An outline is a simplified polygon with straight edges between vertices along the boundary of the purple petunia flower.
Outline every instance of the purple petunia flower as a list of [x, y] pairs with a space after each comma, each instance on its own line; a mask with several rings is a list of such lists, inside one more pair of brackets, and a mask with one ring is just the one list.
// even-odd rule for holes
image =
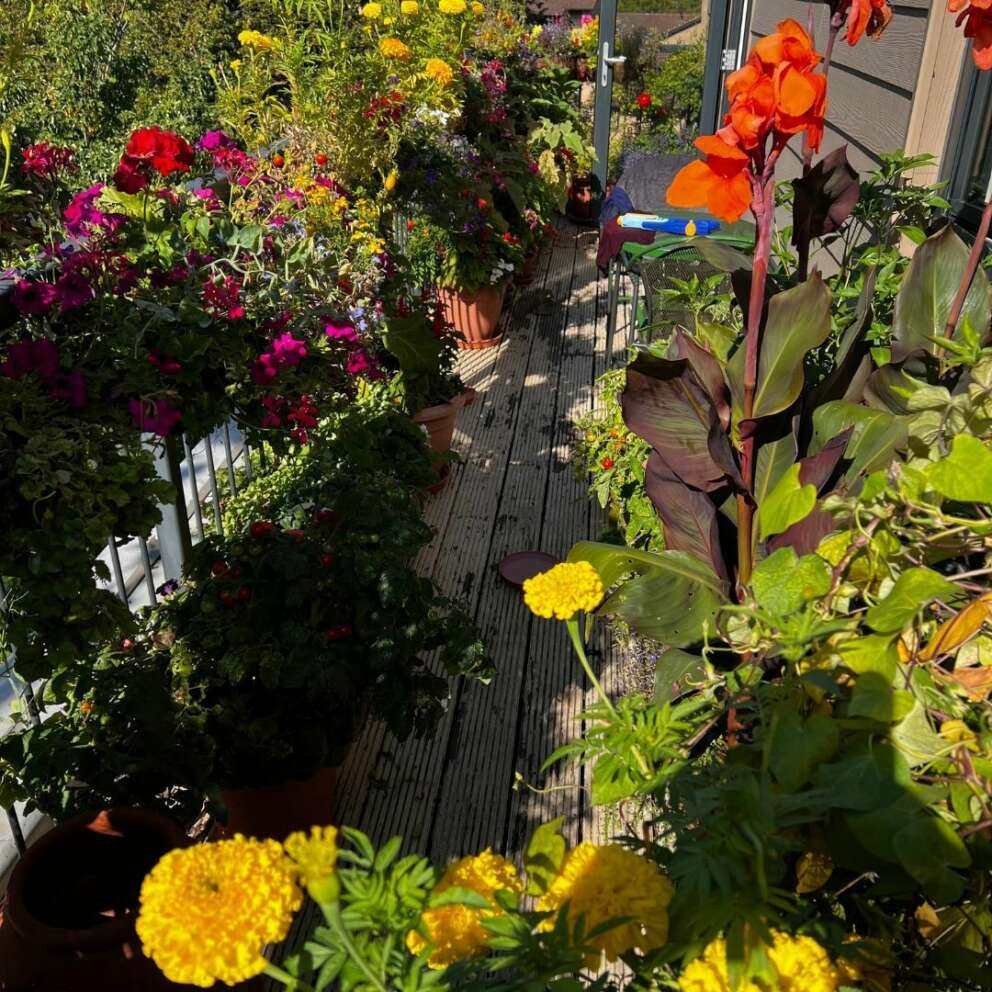
[[46, 282], [36, 282], [22, 278], [14, 287], [11, 293], [11, 301], [17, 310], [23, 314], [44, 314], [50, 309], [57, 296], [55, 286]]
[[329, 321], [324, 325], [324, 330], [327, 337], [333, 340], [338, 340], [348, 342], [358, 342], [358, 335], [353, 325], [349, 323], [339, 323], [335, 321]]
[[129, 410], [136, 427], [141, 431], [165, 436], [171, 433], [181, 419], [181, 413], [167, 402], [161, 401], [142, 400], [134, 398], [129, 401]]

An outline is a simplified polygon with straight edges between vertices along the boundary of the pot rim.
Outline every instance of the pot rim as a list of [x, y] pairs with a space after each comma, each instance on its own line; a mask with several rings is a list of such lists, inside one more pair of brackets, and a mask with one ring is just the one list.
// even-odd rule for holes
[[140, 827], [157, 834], [170, 846], [166, 850], [188, 845], [191, 841], [181, 827], [165, 815], [141, 808], [115, 807], [92, 813], [84, 813], [60, 824], [33, 843], [17, 863], [8, 883], [3, 914], [11, 926], [22, 936], [33, 940], [43, 946], [54, 948], [80, 948], [101, 946], [134, 938], [135, 915], [116, 917], [96, 926], [76, 929], [55, 926], [41, 922], [28, 910], [25, 895], [30, 876], [37, 865], [42, 863], [51, 851], [82, 830], [109, 835], [123, 836], [129, 827]]

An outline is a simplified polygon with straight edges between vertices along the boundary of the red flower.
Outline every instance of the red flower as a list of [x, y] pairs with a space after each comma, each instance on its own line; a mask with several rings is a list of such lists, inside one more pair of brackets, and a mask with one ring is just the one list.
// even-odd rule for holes
[[615, 463], [613, 459], [609, 457], [604, 457], [601, 462], [601, 466], [604, 470], [608, 471], [614, 467]]
[[194, 155], [192, 146], [184, 139], [174, 132], [164, 130], [156, 126], [136, 130], [131, 136], [125, 151], [125, 158], [152, 168], [164, 177], [176, 171], [189, 171], [193, 163]]
[[305, 533], [302, 529], [290, 528], [283, 531], [284, 534], [293, 538], [298, 542], [302, 542], [306, 537]]
[[238, 599], [242, 602], [247, 602], [251, 600], [252, 596], [252, 591], [250, 587], [243, 585], [238, 588]]
[[146, 172], [138, 162], [125, 156], [121, 160], [113, 178], [114, 185], [120, 190], [130, 194], [134, 194], [145, 188], [149, 182]]
[[329, 567], [333, 563], [335, 556], [331, 553], [324, 553], [320, 555], [319, 561], [322, 567]]
[[271, 160], [274, 167], [280, 168], [284, 165], [285, 161], [284, 156], [278, 153], [273, 155]]
[[228, 571], [228, 565], [222, 560], [216, 560], [211, 566], [211, 574], [216, 577], [223, 575]]
[[652, 98], [650, 94], [646, 92], [641, 92], [636, 98], [636, 103], [639, 108], [646, 111], [652, 105]]
[[326, 639], [330, 641], [335, 641], [351, 635], [352, 631], [351, 626], [345, 624], [329, 628], [325, 632]]
[[477, 201], [477, 206], [480, 211], [488, 209], [489, 205], [487, 200], [480, 197]]
[[328, 160], [328, 156], [322, 152], [315, 155], [315, 163], [319, 166], [323, 166], [327, 164]]
[[274, 525], [271, 521], [259, 520], [251, 524], [249, 530], [250, 536], [254, 538], [260, 538], [266, 536], [274, 530]]
[[415, 221], [409, 219], [406, 223], [406, 227], [407, 231], [413, 231], [416, 226]]

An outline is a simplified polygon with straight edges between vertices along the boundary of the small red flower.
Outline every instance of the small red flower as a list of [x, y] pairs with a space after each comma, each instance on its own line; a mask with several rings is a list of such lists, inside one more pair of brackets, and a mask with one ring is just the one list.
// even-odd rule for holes
[[320, 555], [320, 563], [322, 567], [328, 567], [332, 564], [336, 557], [331, 553], [324, 553]]
[[613, 459], [609, 457], [604, 457], [601, 462], [601, 466], [604, 470], [608, 471], [614, 467], [615, 463]]
[[283, 155], [279, 154], [273, 155], [271, 160], [274, 167], [278, 168], [282, 168], [285, 163], [285, 159]]
[[125, 158], [152, 168], [164, 177], [176, 171], [189, 171], [194, 161], [194, 152], [192, 146], [184, 139], [174, 132], [164, 130], [156, 126], [139, 129], [132, 133], [125, 151]]
[[406, 223], [406, 228], [408, 232], [412, 232], [416, 226], [415, 222], [412, 220], [408, 220]]
[[317, 523], [326, 524], [336, 524], [338, 520], [338, 513], [332, 509], [323, 508], [316, 511], [314, 518]]
[[477, 201], [477, 206], [479, 210], [487, 210], [489, 206], [488, 201], [484, 198], [479, 197]]
[[328, 161], [328, 156], [322, 152], [315, 155], [315, 159], [314, 160], [317, 165], [322, 167], [326, 165]]
[[326, 639], [330, 641], [335, 641], [349, 636], [353, 633], [351, 626], [345, 624], [328, 628], [325, 632]]
[[247, 602], [251, 600], [252, 596], [252, 591], [250, 587], [243, 585], [238, 588], [238, 599], [242, 602]]
[[129, 638], [124, 638], [121, 643], [121, 650], [125, 653], [129, 654], [133, 652], [134, 648], [134, 641]]
[[236, 598], [230, 593], [225, 591], [220, 594], [219, 599], [225, 607], [229, 609], [235, 607], [237, 603]]
[[302, 529], [292, 528], [284, 529], [283, 533], [288, 536], [293, 538], [298, 542], [305, 540], [306, 534]]
[[227, 564], [222, 560], [216, 560], [211, 566], [211, 573], [216, 577], [224, 575], [228, 570]]
[[638, 107], [643, 110], [647, 110], [652, 105], [652, 98], [650, 94], [646, 92], [641, 92], [636, 98], [636, 102]]
[[268, 521], [260, 520], [252, 523], [249, 529], [250, 536], [254, 538], [260, 538], [269, 534], [274, 528], [274, 524]]
[[514, 243], [515, 239], [512, 233], [507, 231], [502, 234], [502, 239], [505, 243], [510, 244]]

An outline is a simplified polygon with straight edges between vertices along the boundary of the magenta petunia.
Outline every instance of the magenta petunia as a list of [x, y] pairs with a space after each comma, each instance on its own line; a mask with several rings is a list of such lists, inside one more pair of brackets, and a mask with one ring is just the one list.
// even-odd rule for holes
[[203, 133], [197, 141], [195, 147], [200, 150], [211, 152], [224, 148], [230, 148], [236, 145], [235, 139], [234, 139], [221, 130], [214, 130]]
[[64, 273], [55, 284], [56, 297], [63, 311], [80, 308], [96, 296], [92, 286], [79, 271], [70, 271]]
[[43, 314], [47, 312], [55, 301], [57, 296], [56, 287], [51, 283], [21, 279], [16, 284], [11, 293], [11, 301], [17, 310], [23, 314]]
[[12, 379], [20, 379], [32, 372], [36, 372], [43, 380], [49, 380], [57, 374], [59, 367], [59, 350], [53, 342], [47, 339], [19, 341], [9, 346], [0, 365], [0, 374]]
[[170, 404], [164, 401], [141, 400], [134, 398], [129, 401], [129, 411], [136, 426], [142, 433], [150, 433], [166, 436], [173, 432], [181, 419], [181, 413]]
[[374, 357], [363, 347], [357, 347], [350, 351], [346, 362], [345, 369], [348, 374], [353, 376], [364, 375], [372, 379], [382, 378], [382, 373]]
[[294, 338], [291, 333], [286, 332], [273, 340], [271, 346], [271, 353], [276, 365], [295, 366], [307, 355], [307, 347], [304, 341]]
[[324, 327], [324, 331], [327, 337], [333, 340], [339, 340], [347, 342], [358, 342], [359, 336], [355, 328], [349, 323], [339, 323], [335, 321], [328, 321]]

